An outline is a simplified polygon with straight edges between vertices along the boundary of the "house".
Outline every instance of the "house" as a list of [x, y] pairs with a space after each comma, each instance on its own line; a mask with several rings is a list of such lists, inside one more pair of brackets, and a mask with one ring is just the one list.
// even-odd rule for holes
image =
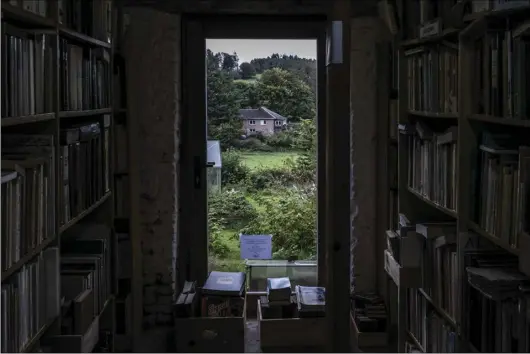
[[256, 109], [240, 109], [240, 117], [243, 122], [243, 130], [249, 135], [260, 133], [266, 135], [270, 135], [283, 129], [287, 124], [287, 118], [264, 107], [261, 107]]
[[207, 184], [209, 192], [221, 192], [221, 182], [222, 164], [220, 142], [217, 140], [208, 140], [207, 143]]

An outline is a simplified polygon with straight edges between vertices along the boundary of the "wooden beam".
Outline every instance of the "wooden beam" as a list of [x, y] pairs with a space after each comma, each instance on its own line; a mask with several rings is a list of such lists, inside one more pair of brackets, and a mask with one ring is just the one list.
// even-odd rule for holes
[[[350, 12], [350, 1], [344, 0], [334, 0], [329, 14], [328, 43], [328, 52], [337, 53], [337, 56], [331, 55], [331, 62], [327, 63], [326, 157], [326, 252], [327, 270], [326, 293], [327, 341], [329, 352], [350, 352], [350, 231], [351, 227], [350, 204], [351, 187], [350, 150]], [[341, 40], [334, 42], [333, 37], [339, 38], [341, 36]], [[337, 31], [332, 30], [333, 26], [339, 27]], [[338, 32], [342, 35], [331, 35]]]

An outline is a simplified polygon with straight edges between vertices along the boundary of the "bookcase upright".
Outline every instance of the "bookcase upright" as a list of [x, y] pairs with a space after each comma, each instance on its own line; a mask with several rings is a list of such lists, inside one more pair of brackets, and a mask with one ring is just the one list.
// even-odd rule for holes
[[47, 0], [33, 1], [11, 0], [2, 2], [2, 88], [2, 195], [2, 352], [58, 351], [89, 352], [101, 350], [114, 351], [116, 279], [116, 239], [114, 231], [113, 131], [114, 127], [112, 89], [114, 6], [111, 0], [80, 1], [76, 0]]
[[[397, 310], [398, 352], [528, 352], [530, 343], [530, 319], [527, 311], [530, 244], [530, 157], [529, 153], [530, 139], [530, 65], [530, 1], [420, 1], [405, 0], [395, 2], [401, 26], [396, 43], [396, 56], [398, 103], [390, 102], [389, 156], [396, 155], [397, 175], [398, 211], [390, 211], [392, 229], [386, 233], [385, 268], [391, 281], [397, 286], [398, 301]], [[397, 147], [391, 130], [398, 126]]]

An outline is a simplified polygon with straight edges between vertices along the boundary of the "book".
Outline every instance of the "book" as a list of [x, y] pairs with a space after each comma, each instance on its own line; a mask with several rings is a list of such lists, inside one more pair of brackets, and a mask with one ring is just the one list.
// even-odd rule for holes
[[2, 319], [2, 340], [0, 344], [3, 352], [20, 352], [25, 345], [45, 326], [51, 323], [59, 314], [59, 297], [58, 266], [59, 252], [57, 248], [53, 247], [47, 249], [34, 260], [24, 265], [21, 270], [7, 281], [2, 283], [1, 291]]
[[431, 131], [427, 125], [422, 125], [421, 130], [417, 126], [417, 131], [413, 135], [409, 135], [409, 155], [408, 178], [408, 186], [418, 194], [435, 203], [450, 210], [457, 211], [457, 190], [456, 185], [457, 147], [456, 134], [453, 127], [441, 132], [437, 132]]
[[242, 272], [226, 272], [212, 271], [209, 275], [202, 289], [202, 295], [210, 295], [233, 296], [243, 296], [245, 289], [246, 275]]
[[295, 289], [296, 296], [297, 300], [297, 306], [300, 317], [316, 317], [325, 316], [325, 287], [317, 287], [303, 286], [297, 285]]
[[[2, 22], [2, 43], [2, 118], [11, 117], [19, 117], [54, 112], [53, 89], [53, 44], [55, 33], [51, 31], [37, 30], [29, 30]], [[39, 4], [45, 1], [38, 1]]]
[[281, 278], [267, 278], [267, 295], [268, 301], [271, 305], [276, 302], [285, 302], [290, 303], [291, 294], [292, 290], [291, 289], [291, 285], [290, 281], [288, 277]]

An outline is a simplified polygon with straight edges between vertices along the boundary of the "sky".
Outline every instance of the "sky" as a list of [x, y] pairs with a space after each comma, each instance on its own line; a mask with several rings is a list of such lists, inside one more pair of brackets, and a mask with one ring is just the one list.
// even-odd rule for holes
[[220, 52], [232, 53], [237, 52], [239, 59], [239, 64], [250, 61], [255, 58], [264, 58], [269, 56], [274, 53], [292, 55], [297, 55], [304, 58], [316, 59], [316, 40], [285, 40], [247, 39], [206, 39], [206, 47], [215, 53]]

